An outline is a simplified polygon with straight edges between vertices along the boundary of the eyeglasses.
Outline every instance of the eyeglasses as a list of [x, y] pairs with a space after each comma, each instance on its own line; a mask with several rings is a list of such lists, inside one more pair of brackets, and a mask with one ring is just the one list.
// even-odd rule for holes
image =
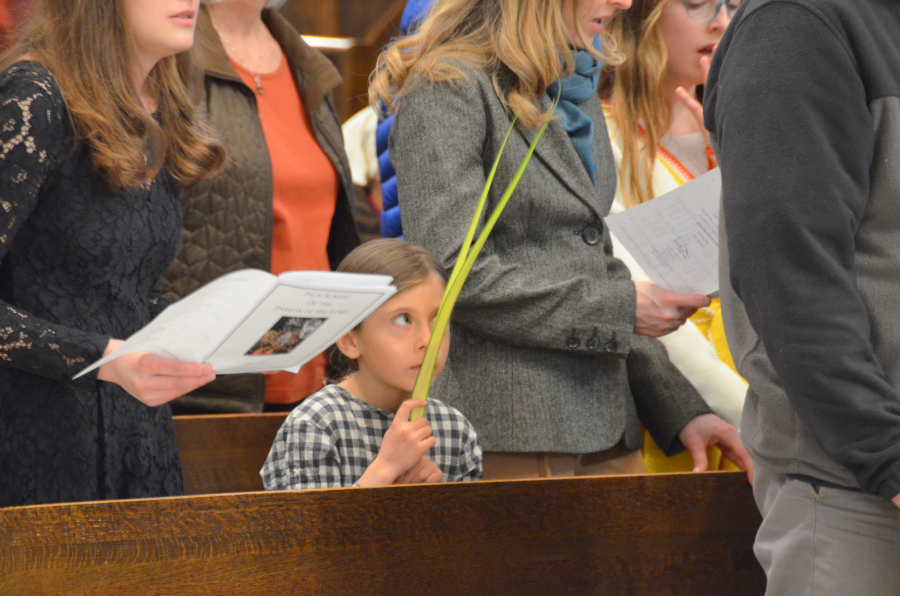
[[724, 8], [729, 19], [733, 16], [736, 10], [740, 7], [742, 0], [683, 0], [687, 14], [690, 19], [697, 22], [706, 22], [710, 21], [716, 17], [720, 8]]

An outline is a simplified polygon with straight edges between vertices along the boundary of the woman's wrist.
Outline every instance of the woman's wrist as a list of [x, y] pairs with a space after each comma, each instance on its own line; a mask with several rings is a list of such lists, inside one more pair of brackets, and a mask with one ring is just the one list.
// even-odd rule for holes
[[[114, 360], [101, 365], [98, 369], [97, 379], [102, 381], [117, 382], [113, 369]], [[102, 354], [102, 357], [106, 357], [117, 349], [121, 345], [125, 342], [121, 340], [110, 338]]]
[[110, 338], [102, 354], [103, 358], [107, 356], [117, 349], [120, 346], [124, 343], [123, 340], [121, 340]]

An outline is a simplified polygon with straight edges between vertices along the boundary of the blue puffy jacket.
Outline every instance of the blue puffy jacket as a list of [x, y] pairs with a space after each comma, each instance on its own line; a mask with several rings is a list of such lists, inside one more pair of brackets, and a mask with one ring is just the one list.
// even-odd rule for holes
[[[388, 140], [394, 116], [392, 115], [378, 124], [376, 136], [376, 149], [379, 161], [379, 168], [382, 187], [382, 202], [381, 229], [383, 237], [402, 237], [402, 226], [398, 198], [396, 176], [390, 161], [388, 150]], [[421, 20], [434, 0], [409, 0], [402, 16], [401, 31], [403, 35], [408, 34]]]

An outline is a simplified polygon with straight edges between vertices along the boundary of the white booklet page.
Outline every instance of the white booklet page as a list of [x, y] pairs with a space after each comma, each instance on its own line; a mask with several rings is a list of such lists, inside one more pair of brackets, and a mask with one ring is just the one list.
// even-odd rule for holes
[[718, 291], [718, 225], [721, 188], [721, 173], [717, 168], [666, 194], [605, 219], [607, 226], [643, 269], [654, 283], [670, 290], [686, 293], [712, 294]]
[[222, 276], [167, 308], [159, 317], [130, 337], [114, 352], [80, 372], [76, 378], [121, 355], [134, 352], [146, 352], [185, 361], [210, 363], [216, 375], [283, 370], [294, 372], [333, 343], [342, 335], [352, 329], [396, 292], [389, 276], [328, 272], [286, 272], [277, 277], [261, 270], [245, 269]]

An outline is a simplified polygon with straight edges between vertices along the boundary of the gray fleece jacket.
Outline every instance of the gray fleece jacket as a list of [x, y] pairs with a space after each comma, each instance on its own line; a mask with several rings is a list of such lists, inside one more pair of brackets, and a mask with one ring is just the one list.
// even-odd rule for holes
[[723, 174], [722, 300], [729, 343], [737, 365], [750, 384], [743, 420], [743, 440], [756, 460], [786, 474], [797, 474], [891, 498], [900, 493], [900, 320], [896, 313], [900, 300], [900, 2], [890, 0], [747, 0], [736, 14], [717, 51], [707, 85], [705, 123], [712, 135]]

